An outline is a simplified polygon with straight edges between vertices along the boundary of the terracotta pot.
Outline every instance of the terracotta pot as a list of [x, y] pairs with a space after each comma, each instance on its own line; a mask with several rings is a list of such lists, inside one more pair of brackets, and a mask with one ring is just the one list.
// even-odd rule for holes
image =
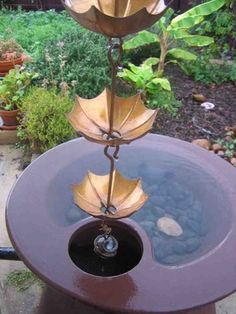
[[2, 124], [1, 129], [16, 129], [19, 124], [17, 117], [19, 115], [20, 111], [21, 110], [17, 109], [15, 110], [8, 111], [6, 110], [0, 110], [0, 115], [3, 121], [3, 126]]
[[5, 76], [9, 71], [15, 67], [15, 65], [22, 65], [24, 61], [24, 60], [23, 56], [20, 57], [10, 61], [0, 61], [0, 76]]

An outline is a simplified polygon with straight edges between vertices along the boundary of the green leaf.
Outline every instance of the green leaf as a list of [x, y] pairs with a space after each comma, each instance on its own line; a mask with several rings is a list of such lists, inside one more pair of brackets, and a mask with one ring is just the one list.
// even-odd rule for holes
[[167, 91], [171, 91], [171, 86], [169, 80], [165, 78], [154, 78], [151, 82], [146, 85], [148, 86], [146, 86], [149, 91], [149, 92], [154, 93], [156, 89], [157, 85], [160, 85], [162, 89], [166, 90]]
[[157, 65], [159, 62], [159, 58], [151, 57], [147, 59], [143, 62], [144, 65], [151, 66]]
[[[131, 71], [127, 69], [122, 70], [124, 71], [118, 73], [118, 76], [129, 82], [130, 82], [135, 85], [137, 89], [143, 89], [144, 85], [144, 80], [141, 76], [140, 73], [136, 73], [136, 74]], [[139, 72], [141, 72], [140, 69]]]
[[225, 0], [213, 0], [206, 2], [194, 7], [186, 12], [180, 15], [173, 19], [171, 23], [172, 27], [176, 26], [182, 19], [182, 21], [187, 18], [190, 17], [197, 17], [201, 16], [203, 17], [211, 14], [219, 9], [225, 4]]
[[171, 91], [171, 86], [169, 80], [165, 78], [155, 78], [153, 81], [154, 83], [159, 84], [161, 85], [162, 89], [169, 91]]
[[[176, 29], [174, 30], [183, 29], [187, 29], [191, 28], [196, 25], [201, 23], [204, 19], [202, 16], [187, 16], [185, 17], [180, 19], [176, 21], [176, 18], [175, 18], [172, 20], [170, 25], [167, 30], [170, 31], [172, 30], [170, 29]], [[179, 17], [178, 15], [177, 17]]]
[[166, 32], [167, 28], [166, 27], [166, 19], [164, 15], [159, 21], [158, 25], [163, 33]]
[[140, 67], [133, 65], [135, 64], [129, 63], [128, 65], [131, 71], [135, 74], [140, 74]]
[[177, 59], [182, 59], [186, 61], [193, 61], [197, 59], [197, 56], [194, 54], [182, 49], [178, 48], [173, 48], [168, 51], [168, 55], [169, 54], [173, 57]]
[[10, 111], [14, 109], [14, 105], [12, 104], [9, 104], [5, 105], [4, 109], [8, 111]]
[[0, 87], [0, 97], [3, 93], [4, 95], [7, 91], [7, 86], [3, 84], [1, 84]]
[[124, 49], [133, 49], [150, 44], [158, 42], [158, 38], [157, 35], [148, 31], [142, 31], [132, 38], [124, 43], [123, 46]]
[[196, 35], [188, 35], [184, 37], [181, 37], [188, 46], [193, 46], [200, 47], [207, 46], [213, 43], [214, 43], [214, 38], [206, 36]]
[[171, 36], [172, 37], [177, 40], [180, 39], [182, 39], [184, 37], [189, 36], [189, 34], [187, 30], [185, 29], [177, 28], [179, 29], [171, 29], [170, 27], [169, 32]]

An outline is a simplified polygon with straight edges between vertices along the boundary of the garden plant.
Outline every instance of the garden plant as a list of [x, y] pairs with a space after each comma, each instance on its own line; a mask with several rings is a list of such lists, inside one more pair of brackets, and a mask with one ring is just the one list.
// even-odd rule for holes
[[[188, 49], [192, 47], [204, 47], [214, 43], [214, 38], [207, 36], [195, 34], [194, 28], [203, 22], [205, 17], [220, 9], [225, 4], [225, 0], [212, 0], [194, 7], [181, 15], [174, 16], [174, 11], [170, 8], [165, 16], [160, 19], [156, 24], [154, 28], [154, 32], [150, 31], [143, 31], [124, 43], [124, 49], [134, 49], [139, 47], [143, 47], [150, 44], [158, 42], [160, 49], [160, 57], [149, 59], [143, 63], [140, 67], [135, 66], [129, 62], [128, 67], [121, 72], [120, 72], [119, 76], [131, 83], [138, 89], [142, 91], [145, 97], [149, 98], [149, 102], [158, 106], [158, 100], [153, 99], [153, 95], [157, 95], [163, 90], [167, 93], [171, 94], [171, 86], [167, 78], [164, 77], [165, 66], [170, 63], [173, 63], [181, 65], [181, 61], [193, 61], [197, 60], [197, 55]], [[152, 71], [150, 67], [151, 66], [155, 66], [155, 70]], [[153, 75], [149, 75], [151, 71]]]
[[32, 80], [37, 78], [37, 73], [32, 73], [25, 71], [21, 71], [18, 66], [16, 68], [9, 71], [9, 72], [1, 82], [0, 80], [0, 115], [3, 119], [3, 123], [6, 127], [9, 126], [15, 127], [18, 123], [17, 119], [17, 115], [19, 115], [20, 109], [23, 99]]
[[10, 69], [13, 69], [15, 65], [22, 65], [24, 60], [22, 54], [23, 50], [21, 46], [13, 39], [8, 39], [10, 40], [0, 40], [0, 76], [4, 76], [8, 73]]
[[[235, 111], [234, 100], [236, 96], [234, 85], [236, 81], [235, 46], [236, 22], [233, 0], [204, 0], [200, 6], [196, 6], [184, 13], [178, 15], [171, 10], [167, 11], [161, 21], [147, 31], [126, 38], [124, 45], [123, 71], [119, 72], [120, 80], [118, 85], [120, 97], [134, 94], [137, 90], [141, 92], [147, 106], [153, 108], [158, 107], [162, 109], [152, 131], [182, 138], [191, 141], [196, 138], [208, 138], [213, 142], [224, 137], [224, 126], [235, 126]], [[69, 126], [63, 124], [64, 114], [68, 109], [63, 109], [63, 104], [53, 107], [52, 101], [57, 103], [59, 97], [64, 97], [66, 103], [72, 103], [76, 93], [84, 98], [92, 98], [101, 93], [105, 86], [110, 84], [109, 79], [110, 75], [106, 55], [107, 42], [103, 37], [85, 30], [74, 22], [66, 12], [44, 11], [27, 12], [20, 9], [15, 11], [3, 9], [0, 12], [0, 51], [3, 51], [3, 44], [9, 43], [12, 48], [17, 48], [15, 52], [5, 55], [4, 58], [19, 56], [23, 53], [32, 56], [32, 62], [24, 64], [26, 73], [38, 72], [38, 76], [24, 89], [20, 91], [19, 106], [12, 102], [1, 101], [1, 109], [9, 109], [21, 107], [24, 115], [21, 127], [18, 132], [23, 144], [27, 143], [32, 147], [39, 147], [38, 151], [44, 151], [74, 136]], [[52, 119], [54, 110], [59, 124], [54, 124], [47, 131], [49, 135], [42, 131], [38, 135], [35, 128], [31, 128], [33, 120], [46, 119], [47, 114]], [[203, 99], [209, 100], [215, 104], [215, 109], [209, 111], [203, 110], [200, 103], [195, 101], [193, 96], [200, 93]], [[43, 98], [49, 99], [51, 111], [43, 106]], [[65, 133], [58, 131], [65, 127]], [[30, 106], [30, 96], [34, 100]], [[28, 89], [33, 84], [35, 88]]]
[[29, 144], [33, 152], [41, 153], [61, 143], [69, 140], [76, 136], [75, 134], [65, 117], [65, 114], [73, 108], [73, 101], [66, 96], [56, 93], [54, 89], [49, 90], [39, 87], [32, 87], [21, 104], [21, 110], [23, 114], [23, 119], [21, 123], [21, 126], [18, 131], [18, 135], [21, 141], [24, 145]]

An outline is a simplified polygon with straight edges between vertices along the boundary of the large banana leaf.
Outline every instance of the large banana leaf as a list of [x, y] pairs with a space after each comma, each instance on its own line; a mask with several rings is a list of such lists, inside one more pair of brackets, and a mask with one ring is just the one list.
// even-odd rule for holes
[[172, 38], [177, 39], [175, 40], [182, 39], [184, 37], [189, 36], [189, 32], [185, 29], [171, 29], [169, 32]]
[[167, 29], [167, 31], [169, 31], [173, 29], [189, 29], [196, 25], [200, 24], [204, 19], [204, 17], [202, 16], [188, 16], [181, 19], [176, 22], [176, 18], [173, 19]]
[[158, 38], [157, 35], [151, 32], [147, 31], [141, 31], [135, 36], [129, 40], [124, 43], [123, 48], [126, 49], [133, 49], [150, 44], [158, 42]]
[[168, 55], [169, 54], [173, 57], [177, 59], [182, 59], [188, 61], [195, 61], [197, 58], [198, 57], [194, 54], [187, 51], [183, 49], [177, 48], [173, 48], [168, 51]]
[[186, 35], [188, 36], [183, 36], [182, 39], [188, 46], [192, 46], [199, 47], [207, 46], [213, 43], [214, 43], [214, 38], [206, 36], [196, 35]]
[[171, 23], [172, 27], [178, 27], [179, 24], [184, 22], [186, 18], [193, 17], [206, 16], [211, 14], [219, 9], [224, 5], [226, 1], [224, 0], [212, 0], [194, 7], [186, 12], [174, 18]]
[[196, 35], [189, 34], [187, 30], [183, 29], [173, 29], [169, 32], [171, 33], [171, 37], [175, 39], [176, 40], [182, 40], [189, 46], [193, 46], [200, 47], [207, 46], [213, 43], [214, 43], [214, 38], [206, 36]]

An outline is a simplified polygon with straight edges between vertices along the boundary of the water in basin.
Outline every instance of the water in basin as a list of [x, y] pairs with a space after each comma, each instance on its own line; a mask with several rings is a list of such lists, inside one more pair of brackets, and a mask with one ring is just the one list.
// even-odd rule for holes
[[[227, 205], [227, 197], [217, 180], [205, 169], [184, 157], [177, 156], [160, 150], [149, 149], [143, 150], [130, 147], [121, 151], [121, 155], [117, 167], [124, 176], [132, 178], [142, 177], [144, 191], [150, 196], [143, 208], [137, 213], [131, 217], [146, 231], [152, 245], [154, 259], [160, 264], [173, 266], [186, 264], [202, 257], [210, 251], [216, 248], [226, 237], [230, 229], [231, 213]], [[49, 203], [52, 188], [55, 194], [61, 183], [65, 185], [64, 190], [66, 194], [58, 196], [58, 204], [49, 204], [51, 213], [60, 224], [69, 225], [87, 217], [85, 213], [74, 205], [70, 185], [83, 179], [87, 169], [101, 175], [108, 173], [108, 162], [99, 150], [97, 154], [89, 155], [80, 159], [61, 171], [52, 183], [49, 189]], [[163, 218], [173, 222], [178, 232], [171, 235], [161, 229], [159, 223]]]

